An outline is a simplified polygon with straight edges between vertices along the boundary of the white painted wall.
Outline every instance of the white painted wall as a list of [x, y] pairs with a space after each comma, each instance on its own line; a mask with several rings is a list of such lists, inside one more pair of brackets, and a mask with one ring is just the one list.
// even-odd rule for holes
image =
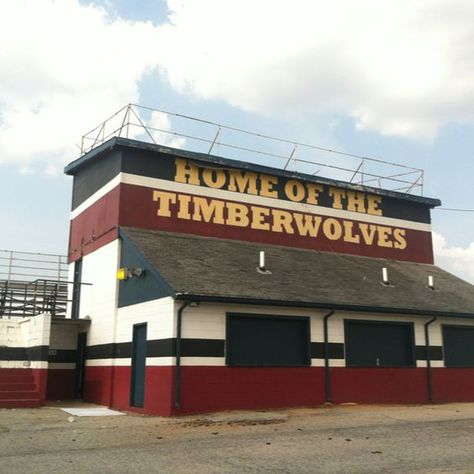
[[50, 338], [51, 318], [51, 314], [42, 314], [37, 316], [29, 318], [23, 318], [19, 322], [20, 327], [24, 343], [26, 344], [22, 347], [49, 346]]
[[[323, 317], [330, 311], [301, 308], [287, 308], [267, 306], [209, 303], [202, 303], [197, 307], [188, 307], [184, 310], [182, 318], [182, 338], [217, 339], [226, 340], [226, 313], [230, 312], [275, 316], [273, 315], [290, 316], [304, 316], [310, 318], [311, 342], [323, 342]], [[182, 365], [216, 365], [221, 366], [225, 365], [225, 358], [195, 357], [182, 357]], [[312, 366], [324, 366], [324, 361], [319, 359], [312, 359]], [[333, 366], [344, 365], [344, 360], [334, 360], [330, 361]], [[330, 330], [330, 342], [344, 342], [338, 339], [337, 335], [332, 339]], [[175, 301], [175, 312], [183, 302]]]
[[91, 318], [91, 323], [88, 336], [88, 345], [94, 345], [115, 342], [115, 329], [117, 313], [118, 283], [116, 273], [119, 266], [119, 259], [120, 243], [118, 239], [83, 257], [82, 268], [82, 283], [92, 283], [91, 286], [82, 285], [81, 289], [80, 310], [79, 314], [80, 318]]
[[24, 318], [20, 318], [13, 320], [0, 319], [0, 368], [47, 368], [48, 364], [46, 361], [33, 361], [23, 360], [17, 361], [1, 360], [1, 347], [22, 347], [49, 346], [50, 340], [50, 336], [51, 318], [50, 314], [42, 314], [34, 317]]
[[66, 308], [66, 313], [65, 317], [69, 319], [70, 317], [71, 319], [72, 304], [73, 292], [73, 285], [72, 283], [74, 279], [74, 263], [69, 263], [68, 268], [68, 285], [67, 289], [68, 297], [68, 302]]
[[[109, 331], [107, 340], [101, 343], [109, 343], [114, 342], [119, 343], [132, 341], [133, 335], [133, 326], [136, 324], [147, 323], [147, 340], [166, 339], [175, 337], [175, 326], [174, 301], [171, 297], [167, 297], [126, 307], [118, 308], [117, 313], [115, 331], [115, 335]], [[101, 359], [87, 360], [85, 365], [92, 366], [131, 366], [131, 358], [119, 358], [117, 359]], [[175, 357], [147, 357], [147, 365], [173, 365], [175, 362]], [[111, 339], [114, 335], [115, 339]]]
[[118, 309], [117, 320], [116, 342], [128, 342], [132, 340], [133, 330], [133, 325], [143, 323], [147, 323], [147, 339], [150, 340], [171, 338], [175, 336], [174, 300], [170, 297], [167, 297], [159, 299], [141, 303], [121, 308]]
[[[175, 301], [169, 297], [137, 304], [122, 308], [117, 308], [118, 294], [118, 281], [116, 277], [116, 271], [119, 266], [120, 243], [117, 239], [83, 258], [82, 282], [92, 283], [91, 287], [82, 286], [80, 318], [88, 317], [92, 319], [88, 337], [88, 345], [128, 342], [132, 340], [133, 324], [147, 323], [147, 339], [152, 340], [176, 337], [176, 314], [183, 301]], [[210, 303], [202, 303], [197, 307], [188, 307], [183, 311], [182, 338], [209, 339], [225, 340], [226, 312], [247, 313], [290, 316], [308, 316], [310, 320], [312, 342], [323, 342], [323, 318], [330, 311], [317, 309]], [[424, 324], [430, 317], [417, 317], [406, 315], [337, 311], [329, 320], [329, 343], [344, 343], [344, 319], [384, 321], [401, 321], [414, 323], [415, 335], [415, 344], [421, 346], [425, 345]], [[430, 326], [430, 341], [432, 346], [442, 346], [441, 324], [474, 325], [474, 322], [460, 319], [440, 319]], [[225, 365], [225, 358], [185, 357], [182, 360], [183, 365]], [[130, 359], [113, 360], [88, 360], [87, 365], [130, 365]], [[175, 363], [175, 359], [170, 357], [148, 358], [147, 365], [169, 365]], [[334, 359], [329, 362], [331, 366], [345, 366], [345, 359]], [[312, 359], [312, 366], [323, 366], [325, 362], [321, 359]], [[443, 366], [443, 361], [431, 361], [434, 367]], [[417, 361], [418, 366], [422, 367], [427, 364], [423, 361]]]
[[[183, 311], [182, 328], [182, 338], [225, 339], [226, 333], [226, 313], [230, 312], [291, 316], [310, 316], [311, 342], [324, 342], [323, 323], [323, 318], [330, 311], [299, 308], [289, 308], [246, 305], [238, 305], [211, 303], [202, 303], [197, 307], [188, 307]], [[328, 321], [328, 330], [329, 342], [336, 343], [344, 343], [344, 320], [349, 319], [383, 321], [408, 322], [414, 323], [415, 345], [425, 346], [424, 325], [432, 317], [415, 317], [411, 315], [399, 315], [383, 313], [367, 313], [343, 311], [337, 311]], [[442, 346], [442, 324], [463, 325], [469, 325], [474, 326], [474, 322], [462, 319], [448, 318], [440, 318], [429, 326], [431, 346]], [[185, 357], [182, 361], [183, 365], [225, 365], [225, 358], [191, 358]], [[345, 366], [345, 359], [330, 359], [330, 365], [334, 367]], [[324, 359], [312, 359], [312, 366], [324, 366]], [[444, 367], [443, 361], [432, 361], [432, 367]], [[417, 367], [426, 367], [426, 361], [417, 361]], [[175, 313], [182, 302], [175, 301]]]
[[0, 319], [0, 347], [23, 347], [24, 343], [20, 325], [18, 320]]
[[[202, 303], [197, 307], [186, 307], [182, 316], [182, 338], [226, 340], [226, 313], [231, 312], [265, 315], [306, 316], [310, 318], [311, 342], [324, 342], [323, 329], [323, 318], [330, 311], [313, 309], [212, 303]], [[116, 327], [115, 342], [129, 342], [133, 339], [133, 324], [147, 323], [147, 340], [176, 338], [176, 314], [183, 302], [168, 297], [118, 309]], [[366, 313], [343, 311], [338, 311], [328, 320], [329, 343], [344, 343], [344, 319], [404, 322], [413, 322], [415, 332], [415, 344], [421, 346], [425, 345], [424, 332], [424, 324], [431, 317], [414, 317], [410, 315], [397, 315], [378, 313]], [[440, 319], [430, 326], [430, 343], [434, 346], [442, 346], [441, 324], [474, 325], [474, 322], [458, 319]], [[190, 365], [225, 366], [225, 358], [205, 357], [182, 357], [182, 365]], [[130, 365], [131, 361], [128, 357], [114, 360], [108, 359], [87, 361], [87, 365]], [[147, 365], [172, 365], [176, 362], [174, 357], [147, 358]], [[331, 367], [345, 367], [345, 359], [330, 359]], [[324, 359], [312, 359], [312, 366], [319, 367], [324, 366]], [[109, 329], [106, 339], [102, 338], [102, 343], [112, 343], [112, 333]], [[443, 361], [432, 361], [432, 367], [444, 367]], [[426, 361], [417, 361], [417, 367], [426, 367]]]

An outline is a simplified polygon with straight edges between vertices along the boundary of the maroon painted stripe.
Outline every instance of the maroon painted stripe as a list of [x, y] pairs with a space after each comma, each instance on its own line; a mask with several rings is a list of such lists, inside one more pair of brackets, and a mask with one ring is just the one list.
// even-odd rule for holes
[[92, 252], [118, 238], [119, 209], [120, 201], [120, 186], [117, 186], [69, 222], [70, 223], [69, 250], [68, 255], [70, 263]]
[[[406, 229], [407, 248], [403, 250], [392, 248], [379, 247], [375, 245], [357, 244], [341, 241], [328, 240], [321, 231], [317, 238], [299, 235], [252, 229], [248, 227], [239, 227], [166, 217], [157, 216], [157, 203], [153, 201], [152, 196], [154, 189], [135, 185], [122, 184], [120, 220], [120, 225], [134, 227], [173, 232], [185, 233], [262, 243], [281, 245], [306, 249], [346, 253], [355, 255], [384, 258], [422, 263], [433, 264], [433, 258], [431, 232]], [[237, 201], [226, 201], [230, 202], [236, 202], [250, 208], [250, 206]], [[354, 226], [358, 226], [358, 221], [352, 220]], [[336, 218], [340, 224], [344, 219]]]
[[[157, 204], [152, 198], [154, 189], [135, 185], [121, 184], [101, 198], [71, 221], [69, 256], [71, 262], [118, 238], [118, 226], [126, 226], [223, 238], [315, 250], [344, 253], [363, 256], [383, 258], [429, 264], [433, 264], [433, 253], [431, 232], [406, 229], [407, 249], [402, 249], [380, 247], [376, 245], [356, 244], [339, 240], [329, 240], [320, 232], [317, 238], [295, 234], [280, 233], [255, 229], [180, 219], [173, 217], [157, 217]], [[355, 230], [360, 223], [356, 220], [352, 220]], [[250, 208], [250, 206], [236, 201], [227, 202], [235, 202]], [[339, 218], [334, 218], [339, 222], [344, 221]]]

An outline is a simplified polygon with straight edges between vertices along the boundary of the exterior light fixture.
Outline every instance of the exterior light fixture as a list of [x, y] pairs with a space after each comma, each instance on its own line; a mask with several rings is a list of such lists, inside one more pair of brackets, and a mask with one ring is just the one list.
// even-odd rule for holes
[[128, 275], [127, 274], [127, 268], [122, 267], [117, 270], [117, 278], [119, 281], [123, 281], [127, 279]]
[[134, 277], [139, 277], [143, 275], [145, 271], [142, 267], [136, 267], [130, 268], [122, 267], [117, 270], [117, 278], [119, 281], [123, 281]]
[[139, 277], [143, 275], [145, 270], [141, 267], [133, 267], [130, 271], [132, 277]]

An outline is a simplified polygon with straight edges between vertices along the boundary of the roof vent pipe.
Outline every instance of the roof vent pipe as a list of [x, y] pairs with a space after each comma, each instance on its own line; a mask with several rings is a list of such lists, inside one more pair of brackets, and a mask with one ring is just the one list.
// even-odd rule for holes
[[428, 275], [428, 287], [433, 290], [434, 290], [434, 277], [432, 275]]
[[257, 271], [262, 274], [271, 274], [272, 272], [267, 269], [265, 265], [265, 253], [264, 251], [260, 251], [259, 254], [259, 266], [257, 267]]
[[388, 269], [385, 267], [383, 267], [382, 270], [382, 274], [383, 284], [387, 285], [389, 284], [388, 275]]

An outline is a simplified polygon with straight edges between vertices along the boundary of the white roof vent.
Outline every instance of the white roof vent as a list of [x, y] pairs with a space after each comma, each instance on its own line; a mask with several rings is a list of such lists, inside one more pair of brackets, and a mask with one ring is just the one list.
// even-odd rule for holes
[[388, 269], [385, 267], [383, 267], [382, 270], [382, 281], [384, 285], [389, 285], [388, 273]]
[[257, 272], [263, 274], [271, 274], [272, 272], [266, 268], [265, 261], [265, 253], [264, 251], [260, 251], [259, 254], [259, 265], [257, 268]]

